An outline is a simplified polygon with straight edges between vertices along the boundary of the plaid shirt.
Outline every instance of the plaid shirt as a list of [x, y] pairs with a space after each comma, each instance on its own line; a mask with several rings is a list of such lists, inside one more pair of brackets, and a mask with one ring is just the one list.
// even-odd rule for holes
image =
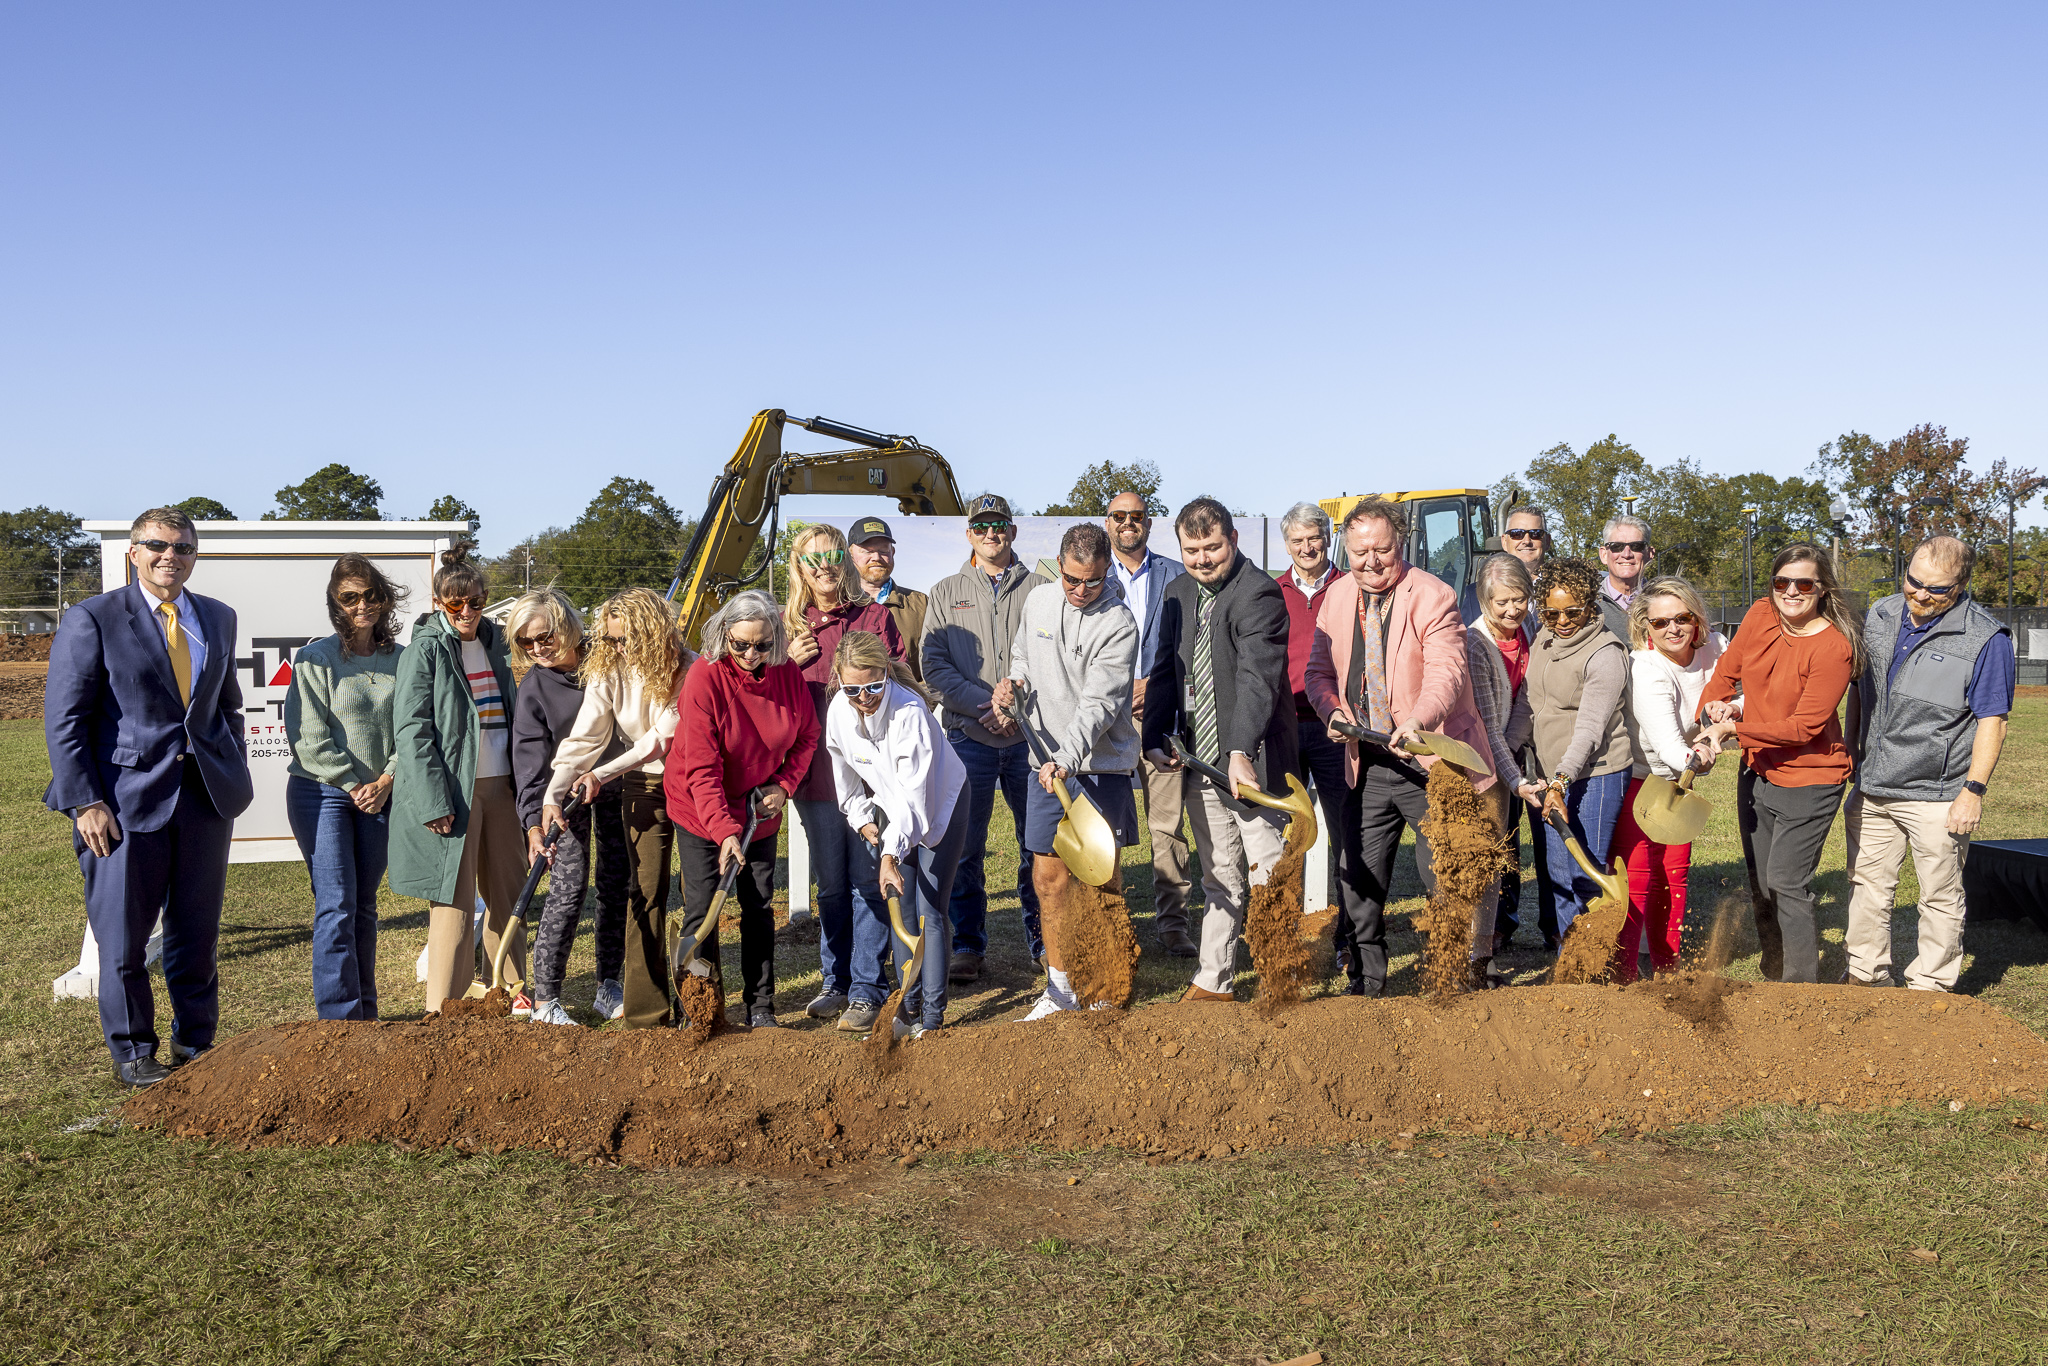
[[1506, 665], [1482, 617], [1467, 624], [1466, 641], [1470, 678], [1475, 704], [1486, 733], [1497, 778], [1508, 784], [1510, 792], [1519, 790], [1525, 781], [1507, 734], [1511, 728], [1519, 728], [1523, 743], [1527, 742], [1530, 719], [1526, 698], [1518, 699], [1511, 695]]

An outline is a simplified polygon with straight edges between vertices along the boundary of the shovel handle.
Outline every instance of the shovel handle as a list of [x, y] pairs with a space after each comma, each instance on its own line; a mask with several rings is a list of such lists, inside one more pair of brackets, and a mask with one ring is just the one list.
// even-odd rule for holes
[[700, 946], [716, 933], [724, 906], [731, 894], [745, 862], [744, 853], [753, 841], [754, 833], [762, 817], [756, 798], [750, 793], [747, 819], [740, 840], [742, 859], [723, 874], [710, 905], [695, 934], [680, 942], [672, 972], [678, 975], [689, 968], [699, 955]]
[[[1363, 743], [1370, 743], [1393, 750], [1391, 734], [1376, 731], [1361, 727], [1352, 722], [1333, 716], [1331, 723], [1334, 728], [1351, 739]], [[1412, 754], [1428, 753], [1427, 749], [1412, 740], [1403, 745], [1401, 752]]]
[[1171, 754], [1187, 768], [1210, 783], [1217, 791], [1226, 805], [1237, 811], [1244, 812], [1243, 802], [1259, 802], [1259, 794], [1252, 793], [1238, 794], [1233, 791], [1234, 785], [1226, 773], [1187, 752], [1176, 736], [1168, 735], [1167, 740]]

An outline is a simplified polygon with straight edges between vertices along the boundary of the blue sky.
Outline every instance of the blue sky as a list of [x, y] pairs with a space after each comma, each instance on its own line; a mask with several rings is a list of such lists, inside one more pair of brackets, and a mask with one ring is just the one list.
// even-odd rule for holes
[[7, 6], [0, 15], [0, 503], [123, 517], [147, 502], [204, 493], [254, 517], [278, 487], [335, 460], [380, 479], [396, 516], [455, 491], [483, 510], [487, 550], [572, 516], [612, 474], [640, 476], [692, 512], [757, 408], [777, 406], [922, 438], [948, 454], [966, 487], [994, 486], [1032, 509], [1060, 495], [1086, 462], [1153, 457], [1171, 503], [1208, 491], [1257, 513], [1346, 489], [1489, 482], [1554, 443], [1618, 433], [1659, 464], [1689, 454], [1716, 471], [1795, 473], [1836, 433], [1944, 423], [1980, 456], [2044, 465], [2043, 9], [2031, 6], [1739, 5], [497, 5]]

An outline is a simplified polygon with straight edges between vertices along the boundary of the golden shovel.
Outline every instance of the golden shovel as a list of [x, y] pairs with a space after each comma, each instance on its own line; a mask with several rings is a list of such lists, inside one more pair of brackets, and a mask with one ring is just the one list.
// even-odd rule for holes
[[[1283, 835], [1288, 847], [1293, 847], [1295, 822], [1306, 822], [1303, 845], [1313, 844], [1319, 833], [1311, 799], [1295, 773], [1286, 774], [1289, 791], [1285, 797], [1272, 795], [1260, 789], [1238, 789], [1234, 795], [1236, 802], [1248, 802], [1287, 814], [1289, 819]], [[1191, 770], [1209, 782], [1229, 802], [1233, 797], [1232, 782], [1226, 773], [1202, 761], [1185, 751], [1177, 737], [1169, 736], [1168, 743], [1173, 756]]]
[[[1490, 774], [1492, 769], [1473, 747], [1446, 734], [1425, 731], [1416, 733], [1416, 738], [1404, 746], [1405, 752], [1412, 754], [1432, 754], [1472, 774]], [[1369, 730], [1334, 716], [1331, 722], [1339, 732], [1354, 740], [1391, 748], [1389, 734]]]
[[1653, 842], [1665, 845], [1689, 845], [1702, 833], [1712, 815], [1712, 804], [1691, 791], [1698, 770], [1696, 757], [1687, 764], [1676, 782], [1653, 773], [1643, 779], [1633, 806], [1633, 814], [1640, 829]]
[[[1054, 791], [1065, 813], [1054, 835], [1053, 851], [1083, 883], [1098, 887], [1106, 885], [1119, 869], [1118, 839], [1103, 814], [1076, 781], [1070, 794], [1068, 783], [1055, 782]], [[1036, 766], [1042, 768], [1053, 761], [1023, 713], [1029, 705], [1030, 694], [1019, 687], [1017, 703], [1004, 714], [1021, 728]]]
[[1626, 906], [1629, 898], [1628, 879], [1625, 863], [1617, 856], [1613, 861], [1613, 870], [1605, 873], [1595, 864], [1582, 846], [1572, 835], [1563, 812], [1552, 809], [1546, 813], [1546, 820], [1565, 844], [1567, 851], [1584, 872], [1601, 888], [1602, 895]]

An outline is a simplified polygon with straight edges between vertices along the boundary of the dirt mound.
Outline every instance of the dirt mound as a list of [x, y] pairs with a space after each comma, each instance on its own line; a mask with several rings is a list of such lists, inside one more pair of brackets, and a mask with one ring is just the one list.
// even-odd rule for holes
[[16, 633], [0, 633], [0, 662], [10, 663], [47, 662], [50, 657], [54, 632]]
[[1436, 888], [1428, 903], [1424, 977], [1434, 998], [1441, 1002], [1468, 989], [1473, 913], [1481, 897], [1492, 893], [1513, 857], [1487, 800], [1480, 797], [1463, 774], [1446, 762], [1431, 767], [1426, 786], [1428, 814], [1420, 829], [1429, 844]]
[[1290, 821], [1285, 848], [1266, 882], [1250, 890], [1243, 936], [1258, 974], [1256, 1002], [1266, 1012], [1300, 1000], [1307, 987], [1322, 976], [1327, 957], [1325, 928], [1331, 917], [1305, 924], [1303, 871], [1309, 842], [1309, 821]]
[[1708, 1031], [1646, 983], [1630, 988], [1532, 988], [1464, 996], [1442, 1009], [1422, 999], [1321, 998], [1272, 1016], [1208, 1003], [1074, 1014], [941, 1032], [878, 1060], [824, 1031], [731, 1031], [694, 1047], [674, 1031], [548, 1030], [496, 1017], [456, 1016], [419, 1023], [311, 1022], [275, 1026], [229, 1040], [127, 1103], [128, 1118], [178, 1136], [268, 1146], [376, 1141], [476, 1149], [536, 1148], [586, 1160], [652, 1165], [816, 1166], [931, 1150], [1121, 1147], [1165, 1158], [1218, 1156], [1246, 1148], [1329, 1144], [1433, 1129], [1575, 1136], [1703, 1121], [1760, 1101], [1869, 1108], [1904, 1102], [2039, 1100], [2048, 1077], [2048, 1045], [2002, 1013], [1971, 1001], [1899, 991], [1767, 985], [1716, 991], [1724, 1023]]
[[1072, 989], [1081, 1004], [1102, 1003], [1122, 1008], [1133, 994], [1135, 967], [1141, 953], [1122, 893], [1070, 879], [1060, 901], [1054, 929], [1058, 936], [1058, 950]]
[[[0, 719], [38, 719], [42, 718], [48, 666], [46, 662], [29, 663], [0, 663]], [[10, 638], [0, 635], [0, 640]], [[37, 638], [47, 640], [46, 636]]]

